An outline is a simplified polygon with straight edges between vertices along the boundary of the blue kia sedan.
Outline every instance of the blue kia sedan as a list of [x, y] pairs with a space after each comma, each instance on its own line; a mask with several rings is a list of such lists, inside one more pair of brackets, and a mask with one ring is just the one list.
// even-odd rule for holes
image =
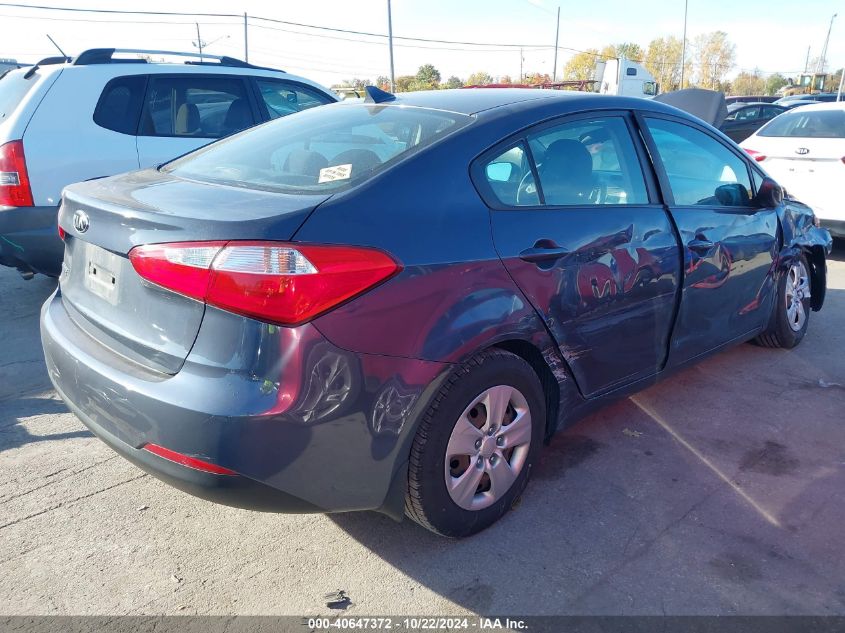
[[392, 95], [371, 88], [366, 100], [328, 105], [270, 122], [156, 168], [74, 185], [65, 190], [58, 221], [66, 253], [58, 289], [42, 308], [41, 331], [49, 374], [60, 396], [92, 432], [136, 465], [187, 492], [232, 506], [283, 512], [330, 512], [375, 509], [399, 519], [405, 515], [443, 536], [469, 536], [501, 518], [523, 492], [545, 441], [584, 414], [728, 346], [752, 340], [771, 347], [792, 348], [806, 335], [811, 313], [822, 308], [830, 237], [807, 206], [789, 197], [749, 156], [713, 127], [675, 108], [647, 100], [571, 92], [509, 89], [438, 91]]

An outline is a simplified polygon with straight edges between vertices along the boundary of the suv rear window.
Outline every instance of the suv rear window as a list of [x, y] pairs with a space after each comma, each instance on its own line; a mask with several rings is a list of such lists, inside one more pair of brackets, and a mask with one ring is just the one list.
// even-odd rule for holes
[[94, 112], [94, 122], [98, 125], [110, 130], [133, 135], [137, 132], [139, 118], [142, 106], [146, 81], [146, 75], [135, 75], [116, 78], [108, 82], [103, 90]]
[[845, 109], [840, 110], [797, 110], [785, 113], [774, 119], [757, 133], [758, 136], [769, 137], [829, 138], [845, 138]]
[[251, 104], [248, 98], [246, 81], [241, 78], [220, 76], [215, 77], [186, 75], [178, 77], [150, 77], [141, 128], [141, 136], [216, 138], [224, 137], [252, 126], [256, 123]]
[[26, 69], [21, 69], [8, 72], [0, 78], [0, 122], [11, 116], [30, 90], [38, 81], [38, 77], [36, 76], [25, 79]]
[[353, 104], [339, 104], [305, 110], [292, 117], [283, 117], [225, 141], [211, 145], [165, 166], [164, 170], [190, 179], [287, 192], [320, 192], [335, 191], [364, 181], [406, 156], [432, 144], [451, 132], [469, 123], [473, 118], [460, 114], [411, 107]]

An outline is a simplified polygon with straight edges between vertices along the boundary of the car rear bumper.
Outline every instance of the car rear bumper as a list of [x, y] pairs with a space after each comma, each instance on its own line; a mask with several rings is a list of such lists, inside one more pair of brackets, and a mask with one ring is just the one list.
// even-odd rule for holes
[[61, 270], [64, 246], [57, 232], [58, 206], [11, 207], [0, 206], [0, 264], [17, 268], [23, 272], [37, 272], [52, 276], [58, 276]]
[[[408, 454], [418, 418], [445, 373], [446, 365], [409, 359], [351, 354], [332, 345], [311, 324], [293, 328], [279, 328], [209, 309], [193, 349], [180, 372], [174, 375], [155, 373], [122, 358], [85, 333], [69, 318], [59, 289], [42, 307], [41, 334], [49, 376], [61, 397], [88, 428], [119, 453], [154, 476], [196, 496], [235, 507], [282, 512], [321, 512], [380, 509], [395, 516], [401, 512], [401, 499], [395, 498], [396, 481], [404, 480]], [[237, 475], [216, 475], [187, 467], [144, 450], [149, 443], [234, 471]], [[321, 381], [325, 374], [320, 368], [326, 362], [344, 372], [344, 393], [332, 393]], [[241, 323], [230, 342], [206, 322], [217, 319]]]

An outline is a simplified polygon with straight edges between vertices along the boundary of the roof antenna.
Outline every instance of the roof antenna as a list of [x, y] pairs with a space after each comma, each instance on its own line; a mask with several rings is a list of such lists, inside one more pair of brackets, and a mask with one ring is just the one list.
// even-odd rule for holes
[[66, 54], [56, 42], [49, 34], [45, 34], [52, 44], [56, 47], [63, 57], [67, 58], [68, 57]]
[[384, 91], [374, 86], [370, 85], [364, 88], [366, 95], [364, 99], [365, 103], [382, 103], [396, 100], [396, 96], [389, 92]]

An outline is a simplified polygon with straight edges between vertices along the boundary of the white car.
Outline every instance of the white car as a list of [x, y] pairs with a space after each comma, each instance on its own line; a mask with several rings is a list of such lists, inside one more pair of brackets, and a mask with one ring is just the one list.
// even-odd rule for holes
[[[63, 246], [56, 229], [57, 209], [63, 188], [69, 184], [157, 165], [255, 124], [308, 108], [337, 101], [336, 95], [318, 83], [277, 70], [255, 66], [233, 58], [204, 55], [200, 62], [195, 53], [117, 49], [91, 49], [74, 58], [50, 57], [31, 67], [10, 71], [0, 78], [0, 264], [17, 267], [26, 278], [37, 272], [55, 276], [60, 272]], [[183, 64], [149, 62], [151, 55], [193, 58]]]
[[779, 115], [741, 143], [741, 147], [751, 154], [764, 170], [784, 188], [788, 194], [811, 207], [821, 222], [834, 236], [845, 237], [845, 204], [839, 191], [839, 183], [845, 179], [845, 102], [813, 104], [796, 108]]

